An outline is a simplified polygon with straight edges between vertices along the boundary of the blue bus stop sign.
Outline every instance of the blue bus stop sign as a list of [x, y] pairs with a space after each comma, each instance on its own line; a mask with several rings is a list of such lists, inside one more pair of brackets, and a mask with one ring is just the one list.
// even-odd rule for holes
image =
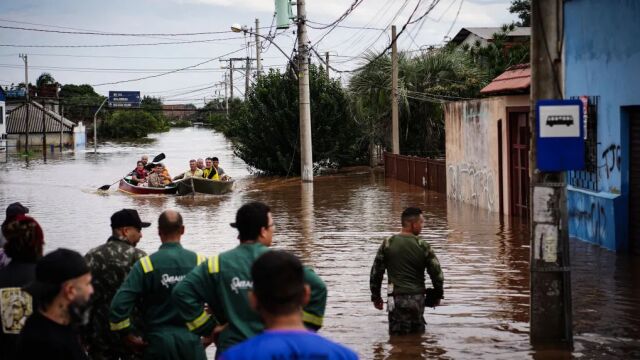
[[549, 172], [584, 169], [585, 163], [585, 151], [582, 102], [578, 100], [539, 100], [536, 105], [537, 141], [537, 169]]

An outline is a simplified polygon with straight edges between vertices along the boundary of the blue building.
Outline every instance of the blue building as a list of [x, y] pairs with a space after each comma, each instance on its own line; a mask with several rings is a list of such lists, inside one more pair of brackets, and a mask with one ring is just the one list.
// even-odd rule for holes
[[570, 236], [616, 251], [640, 253], [640, 39], [640, 0], [573, 0], [564, 2], [564, 38], [565, 98], [582, 98], [587, 117], [586, 126], [587, 133], [585, 158], [587, 166], [584, 171], [568, 172], [568, 203]]

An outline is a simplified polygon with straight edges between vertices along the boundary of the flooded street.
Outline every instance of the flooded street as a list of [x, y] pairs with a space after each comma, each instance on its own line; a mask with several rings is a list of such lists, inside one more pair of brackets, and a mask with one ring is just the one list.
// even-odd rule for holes
[[[158, 215], [170, 207], [183, 213], [186, 229], [183, 246], [209, 256], [237, 245], [236, 230], [229, 226], [241, 204], [253, 200], [264, 201], [272, 207], [276, 229], [273, 247], [292, 251], [314, 268], [327, 284], [329, 296], [322, 334], [355, 349], [363, 359], [409, 359], [422, 358], [462, 359], [640, 358], [640, 259], [620, 255], [577, 241], [571, 241], [575, 347], [574, 353], [542, 353], [533, 351], [529, 343], [529, 244], [526, 224], [500, 222], [498, 215], [450, 201], [442, 194], [426, 192], [417, 187], [384, 178], [384, 174], [364, 168], [316, 178], [314, 184], [302, 184], [298, 178], [258, 178], [251, 175], [242, 161], [234, 157], [229, 142], [221, 135], [205, 129], [187, 128], [156, 135], [153, 142], [143, 145], [103, 144], [96, 156], [92, 152], [55, 154], [46, 161], [36, 159], [29, 162], [13, 158], [0, 166], [0, 204], [3, 210], [10, 202], [21, 201], [44, 228], [47, 252], [61, 246], [84, 252], [106, 241], [110, 234], [109, 217], [120, 208], [137, 208], [143, 220], [154, 222], [145, 232], [139, 247], [151, 253], [160, 245], [155, 229]], [[399, 230], [400, 213], [406, 206], [420, 206], [425, 212], [426, 221], [422, 236], [432, 245], [441, 263], [445, 277], [445, 299], [442, 307], [426, 310], [427, 332], [421, 336], [392, 338], [388, 336], [386, 312], [376, 310], [370, 302], [369, 273], [377, 248], [385, 237]], [[190, 158], [217, 156], [226, 172], [236, 178], [234, 192], [223, 196], [131, 196], [116, 191], [117, 183], [106, 194], [96, 190], [99, 186], [117, 181], [121, 175], [133, 169], [141, 154], [157, 155], [160, 151], [166, 154], [165, 164], [173, 177], [186, 169]]]

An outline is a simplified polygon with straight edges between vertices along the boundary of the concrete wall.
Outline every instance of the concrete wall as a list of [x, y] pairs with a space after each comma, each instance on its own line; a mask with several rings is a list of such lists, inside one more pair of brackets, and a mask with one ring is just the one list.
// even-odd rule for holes
[[507, 118], [507, 107], [529, 106], [529, 99], [527, 95], [511, 96], [496, 97], [479, 100], [449, 103], [445, 105], [446, 156], [447, 176], [447, 197], [495, 212], [499, 212], [499, 191], [498, 120], [502, 120], [503, 200], [503, 206], [505, 214], [509, 214], [509, 180]]
[[[625, 115], [625, 106], [640, 105], [640, 43], [637, 38], [640, 33], [640, 2], [633, 0], [600, 1], [596, 0], [576, 0], [564, 3], [565, 97], [585, 95], [599, 97], [598, 114], [598, 192], [569, 188], [570, 235], [586, 241], [601, 245], [612, 250], [626, 251], [628, 234], [629, 156], [628, 120]], [[595, 212], [591, 216], [592, 206]], [[602, 231], [590, 231], [598, 228]]]
[[[25, 142], [25, 135], [9, 134], [7, 137], [7, 147], [9, 151], [16, 151], [19, 149], [23, 150]], [[29, 134], [29, 149], [35, 151], [41, 151], [42, 147], [42, 134]], [[61, 139], [60, 133], [47, 133], [46, 140], [48, 149], [52, 145], [55, 147], [60, 147]], [[62, 133], [62, 146], [70, 148], [73, 147], [74, 140], [73, 133], [67, 133]]]

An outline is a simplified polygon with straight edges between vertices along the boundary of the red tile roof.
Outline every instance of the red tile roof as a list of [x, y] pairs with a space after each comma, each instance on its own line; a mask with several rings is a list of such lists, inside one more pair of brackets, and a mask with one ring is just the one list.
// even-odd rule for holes
[[531, 69], [529, 64], [519, 64], [521, 65], [516, 65], [509, 68], [503, 73], [497, 77], [488, 85], [480, 91], [483, 94], [528, 93], [531, 82]]

